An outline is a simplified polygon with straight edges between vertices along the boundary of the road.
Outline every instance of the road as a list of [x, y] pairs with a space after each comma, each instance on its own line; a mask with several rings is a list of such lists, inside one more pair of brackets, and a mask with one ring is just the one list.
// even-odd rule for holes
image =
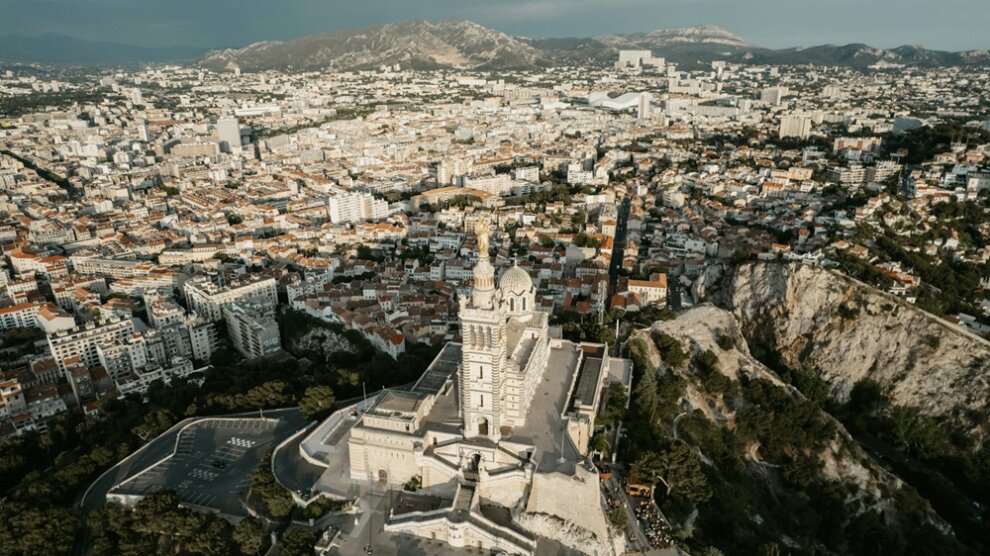
[[628, 497], [623, 490], [620, 483], [617, 479], [617, 473], [613, 471], [613, 474], [606, 483], [612, 497], [622, 502], [626, 515], [627, 530], [632, 531], [631, 550], [638, 551], [648, 549], [650, 545]]
[[627, 233], [628, 217], [630, 202], [628, 198], [624, 198], [619, 206], [616, 221], [616, 234], [614, 240], [612, 256], [609, 268], [608, 306], [611, 298], [616, 292], [619, 273], [622, 267], [622, 263], [624, 256], [624, 247]]
[[[673, 556], [682, 554], [676, 546], [662, 549], [656, 549], [652, 548], [641, 523], [635, 514], [636, 501], [626, 493], [622, 487], [624, 468], [620, 465], [614, 465], [612, 469], [612, 475], [606, 483], [607, 487], [615, 498], [622, 502], [626, 512], [627, 522], [632, 532], [631, 546], [627, 546], [627, 552], [642, 552], [646, 554], [657, 556]], [[669, 521], [658, 506], [657, 510], [665, 522]]]
[[305, 432], [297, 437], [275, 452], [273, 456], [275, 473], [278, 480], [284, 486], [308, 498], [312, 493], [325, 469], [315, 465], [303, 458], [300, 452], [300, 443], [312, 432], [312, 428], [308, 428]]

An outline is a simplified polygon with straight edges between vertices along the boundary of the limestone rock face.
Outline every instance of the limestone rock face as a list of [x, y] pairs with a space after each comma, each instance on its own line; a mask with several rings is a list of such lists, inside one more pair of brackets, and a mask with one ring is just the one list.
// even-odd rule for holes
[[[752, 402], [744, 397], [727, 398], [707, 392], [690, 366], [674, 368], [664, 363], [653, 339], [662, 334], [676, 338], [690, 358], [709, 350], [717, 356], [716, 370], [734, 382], [744, 379], [765, 380], [785, 390], [792, 398], [803, 399], [801, 392], [783, 381], [773, 372], [750, 354], [737, 318], [730, 312], [709, 303], [703, 303], [679, 315], [676, 319], [656, 322], [652, 327], [633, 332], [629, 340], [642, 346], [644, 358], [648, 364], [686, 380], [686, 389], [678, 405], [682, 415], [700, 414], [719, 427], [735, 430], [738, 411]], [[846, 502], [861, 504], [860, 510], [896, 511], [905, 483], [874, 461], [852, 437], [841, 423], [822, 410], [821, 417], [833, 423], [834, 431], [827, 445], [816, 455], [823, 465], [819, 473], [821, 477], [858, 487]], [[758, 443], [747, 446], [745, 460], [749, 474], [767, 477], [779, 471], [779, 466], [763, 460]], [[944, 531], [948, 531], [948, 525], [925, 503], [924, 507], [928, 522]], [[720, 346], [719, 338], [727, 338], [733, 340], [728, 348]], [[766, 477], [765, 482], [773, 491], [777, 482]], [[704, 453], [698, 452], [706, 465], [712, 464]], [[673, 433], [677, 438], [677, 428], [674, 424]]]
[[[692, 372], [684, 369], [675, 369], [664, 366], [652, 339], [656, 334], [666, 334], [679, 340], [689, 354], [695, 354], [710, 350], [718, 356], [717, 371], [734, 381], [738, 381], [744, 375], [749, 378], [766, 380], [788, 391], [793, 397], [804, 398], [800, 392], [784, 382], [773, 372], [751, 356], [743, 339], [736, 320], [731, 313], [709, 304], [702, 304], [680, 315], [674, 320], [656, 322], [652, 328], [635, 332], [631, 339], [641, 339], [646, 347], [647, 360], [654, 365], [661, 366], [687, 380], [687, 386], [681, 408], [685, 412], [700, 411], [713, 423], [734, 428], [738, 401], [725, 400], [704, 391], [692, 377]], [[824, 417], [835, 423], [836, 432], [828, 448], [818, 455], [825, 464], [822, 473], [832, 479], [856, 483], [863, 492], [882, 498], [884, 493], [901, 487], [901, 481], [878, 466], [864, 453], [838, 421], [823, 413]], [[735, 345], [728, 350], [718, 346], [718, 336], [727, 336], [733, 339]], [[758, 446], [754, 446], [748, 457], [751, 463], [759, 463]]]
[[342, 335], [325, 328], [316, 327], [299, 336], [290, 339], [288, 347], [291, 351], [298, 353], [312, 354], [330, 363], [331, 354], [344, 351], [349, 352], [355, 351], [355, 347]]
[[990, 342], [900, 300], [833, 271], [796, 264], [747, 264], [730, 269], [710, 281], [702, 291], [737, 317], [742, 332], [752, 344], [760, 343], [779, 353], [782, 363], [794, 368], [806, 365], [817, 370], [830, 385], [834, 399], [845, 400], [857, 380], [869, 377], [884, 386], [893, 404], [918, 407], [925, 414], [948, 418], [974, 439], [981, 440], [988, 435], [988, 407], [990, 403]]

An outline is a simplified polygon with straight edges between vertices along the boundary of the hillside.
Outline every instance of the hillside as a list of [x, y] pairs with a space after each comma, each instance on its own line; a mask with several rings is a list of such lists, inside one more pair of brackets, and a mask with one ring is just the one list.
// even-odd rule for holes
[[[949, 528], [942, 530], [964, 546], [930, 547], [917, 553], [985, 553], [990, 535], [990, 386], [990, 343], [900, 300], [833, 271], [795, 264], [750, 263], [728, 268], [711, 267], [694, 286], [695, 297], [716, 303], [723, 315], [731, 315], [731, 323], [757, 363], [749, 362], [755, 368], [763, 368], [837, 421], [874, 462], [909, 486], [903, 492], [917, 492], [897, 502], [918, 509], [911, 496], [924, 501]], [[725, 317], [707, 316], [705, 325], [713, 326]], [[692, 310], [673, 323], [693, 314]]]
[[279, 68], [310, 69], [338, 68], [343, 69], [375, 69], [382, 65], [400, 64], [403, 68], [432, 69], [448, 67], [501, 68], [531, 67], [546, 62], [540, 51], [523, 41], [467, 21], [451, 21], [431, 22], [417, 20], [353, 30], [342, 30], [281, 42], [261, 42], [243, 48], [210, 52], [200, 61], [201, 65], [218, 70], [226, 69], [230, 63], [251, 71]]
[[892, 404], [919, 408], [925, 414], [948, 421], [977, 441], [985, 440], [990, 430], [990, 342], [961, 330], [917, 308], [854, 281], [836, 272], [799, 265], [751, 264], [732, 269], [724, 276], [720, 290], [715, 295], [717, 301], [735, 314], [747, 339], [764, 346], [788, 368], [808, 367], [817, 370], [830, 387], [832, 398], [837, 401], [847, 401], [855, 383], [867, 378], [879, 383]]
[[659, 495], [664, 512], [689, 538], [688, 547], [699, 552], [714, 548], [725, 554], [877, 554], [879, 549], [893, 554], [965, 552], [951, 536], [951, 526], [911, 487], [869, 455], [815, 395], [810, 398], [750, 355], [743, 332], [731, 313], [706, 303], [679, 316], [633, 333], [627, 345], [637, 371], [627, 444], [639, 462], [649, 462], [654, 452], [667, 460], [685, 445], [699, 464], [704, 477], [679, 477], [685, 473], [670, 470], [664, 480], [673, 485], [669, 496]]

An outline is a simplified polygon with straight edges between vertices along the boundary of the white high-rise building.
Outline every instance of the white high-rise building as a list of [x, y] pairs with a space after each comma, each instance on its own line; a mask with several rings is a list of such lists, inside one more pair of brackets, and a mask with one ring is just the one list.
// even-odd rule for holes
[[332, 196], [328, 200], [328, 212], [331, 222], [336, 224], [356, 222], [368, 220], [379, 220], [388, 217], [388, 203], [367, 193], [350, 192]]
[[652, 95], [648, 92], [644, 92], [639, 94], [639, 102], [637, 116], [640, 119], [649, 119], [652, 115]]
[[240, 150], [241, 146], [241, 138], [239, 121], [237, 117], [231, 116], [226, 116], [218, 119], [217, 123], [218, 137], [221, 144], [221, 149], [225, 152], [235, 152]]
[[775, 106], [780, 105], [783, 99], [788, 93], [787, 87], [769, 87], [761, 90], [760, 95], [760, 100]]
[[268, 306], [249, 303], [234, 303], [224, 307], [223, 314], [227, 325], [228, 335], [235, 348], [246, 358], [251, 359], [264, 357], [280, 350], [280, 337], [278, 324], [274, 317], [274, 311]]
[[798, 137], [796, 138], [805, 139], [810, 135], [812, 128], [812, 117], [800, 114], [781, 116], [778, 134], [778, 138]]
[[99, 352], [100, 346], [112, 345], [118, 340], [125, 338], [134, 332], [133, 322], [129, 319], [109, 320], [100, 324], [90, 323], [73, 329], [48, 336], [49, 348], [60, 370], [64, 371], [68, 367], [79, 364], [89, 367], [101, 364]]
[[620, 50], [618, 60], [614, 66], [619, 69], [630, 68], [641, 68], [644, 66], [652, 66], [658, 68], [663, 68], [666, 64], [665, 58], [655, 58], [650, 50]]

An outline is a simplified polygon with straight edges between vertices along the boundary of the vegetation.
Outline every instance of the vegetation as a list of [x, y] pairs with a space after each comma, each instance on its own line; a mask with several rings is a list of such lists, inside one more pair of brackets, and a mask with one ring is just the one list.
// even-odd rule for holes
[[313, 553], [313, 546], [317, 539], [315, 534], [308, 529], [300, 527], [290, 527], [283, 535], [281, 539], [279, 555], [284, 556], [311, 556]]
[[672, 446], [659, 452], [649, 452], [643, 455], [636, 463], [636, 469], [639, 476], [647, 479], [652, 483], [662, 483], [666, 489], [665, 496], [677, 497], [687, 502], [695, 504], [707, 501], [712, 495], [712, 491], [702, 470], [699, 458], [694, 449], [682, 442], [675, 442]]
[[246, 501], [268, 519], [279, 520], [287, 518], [290, 514], [294, 506], [294, 501], [291, 493], [277, 482], [271, 468], [271, 452], [269, 452], [252, 475], [250, 488], [245, 494]]
[[261, 554], [268, 540], [259, 522], [249, 518], [235, 528], [218, 516], [197, 512], [181, 506], [175, 493], [171, 491], [159, 491], [148, 495], [136, 504], [132, 511], [112, 504], [92, 512], [88, 521], [92, 537], [91, 554], [98, 555], [145, 556], [149, 554], [171, 553], [196, 555], [235, 554], [253, 555]]
[[327, 415], [334, 405], [335, 399], [332, 389], [324, 384], [308, 387], [299, 403], [300, 410], [307, 419], [316, 419]]
[[303, 512], [303, 517], [310, 519], [318, 519], [330, 513], [348, 511], [352, 506], [352, 502], [344, 500], [332, 500], [324, 496], [320, 496], [308, 503]]
[[977, 128], [969, 127], [953, 122], [946, 122], [930, 126], [924, 126], [912, 129], [902, 134], [895, 134], [888, 136], [884, 142], [884, 154], [888, 155], [901, 150], [907, 150], [907, 156], [902, 160], [909, 164], [920, 164], [931, 160], [938, 154], [948, 151], [953, 142], [964, 142], [968, 139], [972, 139], [976, 144], [984, 144], [990, 141], [990, 132]]
[[[823, 474], [823, 454], [835, 437], [835, 424], [823, 410], [838, 411], [830, 403], [828, 386], [813, 368], [786, 369], [770, 356], [768, 360], [803, 396], [766, 380], [741, 373], [737, 382], [720, 373], [718, 353], [699, 351], [691, 357], [682, 342], [667, 334], [655, 334], [652, 340], [661, 357], [661, 365], [651, 364], [649, 339], [640, 335], [627, 342], [628, 354], [635, 366], [632, 405], [624, 419], [626, 435], [620, 459], [635, 465], [637, 474], [658, 485], [656, 496], [665, 514], [675, 526], [692, 522], [694, 527], [676, 532], [690, 550], [702, 553], [746, 554], [780, 554], [784, 536], [790, 539], [784, 554], [875, 554], [892, 550], [905, 554], [976, 554], [983, 549], [967, 535], [961, 538], [967, 548], [930, 524], [923, 499], [909, 486], [883, 495], [891, 500], [891, 511], [883, 516], [869, 509], [877, 501], [853, 484], [834, 480]], [[936, 434], [937, 424], [910, 409], [891, 412], [889, 427], [875, 421], [885, 410], [885, 396], [877, 384], [866, 380], [854, 387], [844, 419], [859, 415], [860, 427], [889, 431], [891, 445], [922, 458], [944, 452], [944, 435]], [[697, 410], [680, 414], [680, 401], [689, 387], [716, 397], [735, 410], [734, 426], [726, 427]], [[952, 468], [971, 475], [971, 485], [990, 483], [979, 476], [980, 460], [956, 461]], [[947, 486], [935, 476], [926, 475], [930, 488]], [[721, 349], [732, 349], [728, 335], [723, 334]], [[765, 356], [768, 352], [753, 346], [753, 352]], [[919, 486], [922, 495], [931, 499], [926, 489]], [[942, 494], [943, 500], [959, 494]]]
[[7, 117], [14, 117], [29, 113], [46, 111], [51, 108], [59, 109], [88, 104], [94, 105], [103, 103], [106, 91], [89, 87], [79, 90], [71, 90], [56, 92], [42, 92], [36, 91], [26, 95], [0, 95], [0, 115]]
[[[439, 348], [422, 344], [411, 345], [396, 359], [376, 349], [357, 331], [344, 329], [340, 324], [325, 322], [298, 311], [287, 309], [279, 315], [282, 343], [289, 351], [312, 362], [301, 376], [295, 372], [295, 379], [289, 382], [290, 390], [302, 394], [307, 387], [318, 385], [328, 386], [337, 400], [353, 398], [362, 394], [362, 383], [368, 391], [409, 383], [419, 377], [436, 355]], [[344, 339], [341, 344], [351, 347], [328, 353], [297, 345], [299, 339], [311, 332], [315, 335], [332, 334]]]

